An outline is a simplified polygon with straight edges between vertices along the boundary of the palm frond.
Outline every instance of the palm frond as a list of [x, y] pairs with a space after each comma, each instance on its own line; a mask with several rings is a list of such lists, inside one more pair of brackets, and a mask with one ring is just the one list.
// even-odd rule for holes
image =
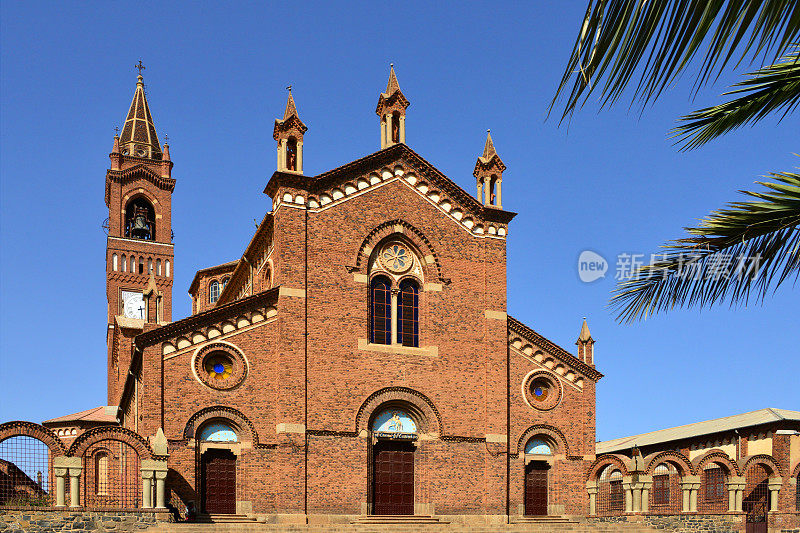
[[782, 110], [784, 116], [795, 109], [800, 102], [800, 46], [795, 45], [794, 51], [781, 58], [778, 63], [762, 68], [750, 74], [751, 78], [735, 85], [738, 89], [723, 94], [725, 95], [744, 94], [728, 102], [696, 111], [680, 119], [681, 124], [673, 130], [673, 137], [679, 137], [677, 144], [683, 144], [682, 150], [694, 149], [727, 132], [757, 121], [773, 112]]
[[561, 119], [566, 118], [596, 90], [600, 91], [601, 107], [615, 102], [629, 84], [638, 82], [632, 98], [645, 104], [653, 99], [695, 60], [699, 59], [699, 69], [696, 82], [699, 86], [722, 71], [732, 59], [749, 63], [759, 59], [773, 64], [800, 35], [800, 2], [787, 0], [590, 0], [585, 17], [555, 96], [550, 105], [550, 112], [563, 92], [568, 94]]
[[676, 307], [709, 306], [730, 299], [731, 303], [747, 303], [752, 291], [760, 301], [771, 290], [776, 288], [793, 274], [796, 280], [800, 272], [800, 173], [771, 173], [772, 182], [756, 182], [768, 189], [760, 192], [740, 191], [757, 201], [736, 202], [709, 215], [696, 227], [686, 229], [690, 236], [665, 244], [663, 253], [652, 263], [635, 270], [630, 279], [620, 281], [613, 293], [609, 305], [616, 310], [619, 322], [632, 322]]

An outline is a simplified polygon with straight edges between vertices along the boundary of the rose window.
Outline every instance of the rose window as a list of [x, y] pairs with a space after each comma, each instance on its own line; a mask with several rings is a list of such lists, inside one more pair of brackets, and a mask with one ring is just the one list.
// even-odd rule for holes
[[223, 390], [235, 388], [245, 379], [247, 372], [247, 364], [239, 352], [228, 345], [215, 343], [204, 348], [195, 356], [195, 369], [198, 377], [202, 383], [214, 389]]
[[391, 244], [383, 250], [381, 256], [382, 262], [387, 269], [394, 272], [402, 272], [408, 270], [411, 266], [414, 258], [404, 246], [397, 244]]
[[540, 371], [531, 376], [527, 382], [526, 391], [526, 396], [531, 407], [540, 410], [548, 410], [553, 408], [559, 403], [562, 393], [561, 387], [557, 379], [549, 373], [545, 371]]

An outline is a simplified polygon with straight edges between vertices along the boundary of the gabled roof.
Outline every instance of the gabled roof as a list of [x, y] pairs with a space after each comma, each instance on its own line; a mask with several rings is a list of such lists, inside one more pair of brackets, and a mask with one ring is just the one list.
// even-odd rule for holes
[[308, 190], [312, 194], [317, 194], [342, 183], [358, 174], [375, 170], [389, 163], [402, 159], [415, 168], [417, 172], [454, 200], [483, 220], [507, 223], [513, 219], [516, 213], [484, 205], [454, 182], [416, 152], [402, 142], [388, 147], [336, 168], [315, 176], [303, 176], [292, 173], [275, 172], [263, 192], [273, 197], [280, 183], [288, 182], [297, 187]]
[[42, 424], [71, 422], [88, 422], [111, 423], [117, 423], [116, 415], [118, 408], [115, 406], [99, 406], [94, 408], [79, 412], [47, 420]]
[[575, 356], [516, 319], [509, 315], [508, 318], [508, 329], [516, 332], [563, 361], [593, 380], [598, 382], [604, 375], [591, 366], [582, 361]]
[[194, 330], [213, 321], [219, 321], [239, 314], [258, 305], [274, 305], [278, 300], [279, 286], [266, 291], [222, 305], [218, 305], [211, 309], [185, 318], [137, 335], [134, 340], [135, 346], [142, 348]]
[[198, 270], [195, 275], [190, 285], [188, 292], [192, 295], [194, 293], [201, 277], [208, 275], [214, 275], [219, 273], [232, 272], [236, 267], [239, 261], [240, 260], [235, 260], [221, 264]]
[[[138, 145], [147, 146], [152, 149], [152, 159], [161, 159], [162, 152], [152, 117], [147, 100], [144, 88], [143, 78], [140, 73], [137, 79], [137, 84], [129, 111], [126, 118], [120, 138], [120, 144], [135, 143]], [[129, 155], [139, 155], [133, 153]]]
[[694, 423], [656, 431], [599, 442], [596, 445], [596, 453], [611, 453], [631, 448], [635, 445], [640, 447], [650, 445], [664, 443], [760, 425], [770, 423], [784, 421], [800, 422], [800, 412], [773, 408], [766, 408], [759, 410], [731, 416]]

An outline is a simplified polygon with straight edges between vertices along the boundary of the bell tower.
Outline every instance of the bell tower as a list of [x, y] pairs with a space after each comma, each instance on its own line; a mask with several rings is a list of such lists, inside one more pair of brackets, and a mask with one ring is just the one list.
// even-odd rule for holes
[[477, 189], [477, 199], [488, 207], [502, 208], [502, 175], [506, 167], [498, 155], [496, 151], [491, 137], [490, 130], [487, 130], [487, 136], [484, 148], [483, 154], [477, 159], [473, 174], [476, 179]]
[[114, 136], [109, 168], [105, 180], [105, 203], [109, 210], [106, 264], [108, 315], [109, 377], [109, 405], [113, 405], [117, 391], [112, 379], [112, 369], [117, 366], [123, 375], [128, 371], [122, 359], [129, 356], [130, 347], [124, 348], [125, 340], [142, 331], [146, 324], [157, 324], [171, 321], [174, 262], [171, 222], [171, 197], [176, 183], [171, 174], [173, 164], [170, 159], [169, 146], [160, 144], [147, 100], [143, 78], [140, 71], [144, 68], [139, 61], [139, 73], [132, 101], [121, 133]]
[[395, 144], [401, 143], [405, 144], [405, 122], [406, 110], [410, 103], [400, 89], [394, 69], [391, 63], [389, 78], [385, 92], [379, 95], [379, 101], [376, 110], [376, 114], [380, 117], [381, 137], [381, 149], [389, 147]]
[[273, 137], [277, 142], [277, 171], [292, 172], [303, 174], [303, 136], [308, 129], [299, 117], [291, 91], [291, 86], [288, 86], [289, 93], [283, 119], [275, 119]]

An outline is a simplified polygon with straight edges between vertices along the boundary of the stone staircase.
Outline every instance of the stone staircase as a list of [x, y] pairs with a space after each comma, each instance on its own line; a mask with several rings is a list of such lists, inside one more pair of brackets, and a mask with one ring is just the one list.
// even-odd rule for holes
[[582, 522], [560, 517], [535, 517], [518, 518], [510, 524], [469, 524], [450, 523], [431, 516], [390, 517], [380, 516], [366, 516], [355, 519], [352, 523], [308, 524], [287, 524], [261, 523], [242, 515], [226, 515], [222, 517], [209, 517], [209, 521], [204, 523], [161, 523], [147, 530], [147, 533], [259, 533], [263, 532], [280, 533], [453, 533], [650, 533], [660, 531], [641, 524], [621, 523], [594, 523]]

